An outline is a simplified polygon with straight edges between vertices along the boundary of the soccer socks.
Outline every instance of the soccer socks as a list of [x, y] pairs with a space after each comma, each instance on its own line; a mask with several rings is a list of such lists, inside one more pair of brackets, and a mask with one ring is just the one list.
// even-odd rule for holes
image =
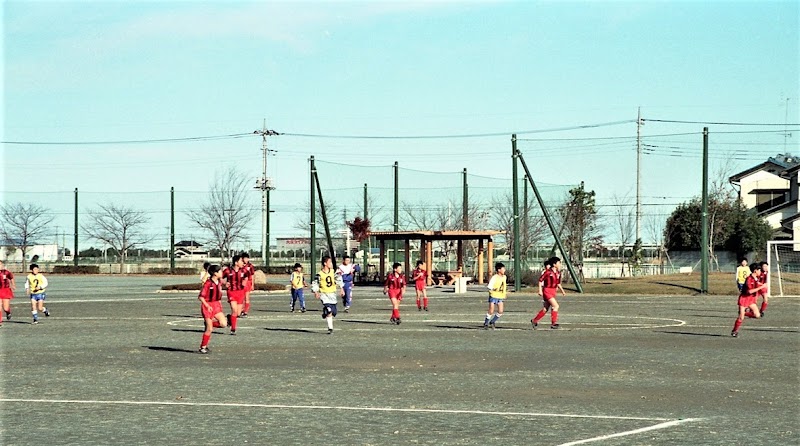
[[495, 324], [499, 319], [502, 315], [503, 314], [498, 313], [497, 314], [496, 313], [492, 319], [491, 318], [490, 324]]
[[400, 313], [398, 309], [393, 309], [392, 311], [392, 315], [391, 317], [395, 319], [400, 318]]
[[756, 318], [755, 314], [751, 311], [749, 310], [745, 312], [745, 316], [748, 318]]
[[38, 314], [37, 310], [32, 310], [32, 314], [33, 318], [34, 321], [38, 321]]
[[215, 319], [212, 322], [212, 327], [215, 328], [221, 328], [221, 325], [219, 321]]
[[329, 330], [332, 330], [333, 328], [333, 318], [334, 317], [330, 316], [326, 318], [327, 325]]
[[543, 308], [535, 317], [533, 320], [534, 323], [537, 323], [546, 315], [547, 311], [547, 310]]
[[423, 299], [423, 307], [426, 308], [428, 307], [428, 298], [426, 297], [424, 298]]
[[236, 330], [237, 326], [237, 315], [233, 314], [230, 315], [231, 330], [234, 331]]
[[484, 324], [484, 325], [488, 325], [490, 323], [490, 319], [492, 319], [492, 314], [487, 313], [485, 317]]
[[557, 324], [558, 318], [558, 311], [551, 311], [551, 325], [553, 325]]
[[418, 308], [419, 309], [423, 308], [421, 306], [421, 300], [419, 299], [416, 300], [416, 304]]
[[211, 335], [210, 334], [206, 334], [204, 333], [202, 337], [201, 348], [206, 347], [207, 347], [210, 340]]
[[741, 325], [742, 325], [743, 322], [744, 321], [737, 318], [734, 325], [733, 330], [733, 332], [738, 332]]
[[249, 313], [251, 305], [249, 302], [245, 304], [244, 313]]
[[760, 306], [760, 310], [763, 314], [767, 308], [768, 306], [768, 302], [767, 301], [763, 301], [761, 307]]

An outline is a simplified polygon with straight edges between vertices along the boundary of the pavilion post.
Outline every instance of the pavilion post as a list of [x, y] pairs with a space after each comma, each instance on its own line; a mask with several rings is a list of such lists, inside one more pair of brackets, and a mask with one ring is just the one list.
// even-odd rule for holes
[[483, 284], [484, 282], [484, 240], [479, 238], [478, 242], [477, 265], [478, 284]]
[[383, 281], [385, 279], [386, 273], [385, 275], [386, 246], [385, 240], [381, 238], [379, 242], [379, 281]]

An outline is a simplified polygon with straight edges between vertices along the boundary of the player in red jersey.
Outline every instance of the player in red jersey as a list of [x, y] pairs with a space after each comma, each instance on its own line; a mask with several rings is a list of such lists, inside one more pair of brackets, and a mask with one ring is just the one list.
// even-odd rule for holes
[[393, 308], [390, 322], [397, 325], [401, 324], [399, 306], [404, 294], [406, 285], [406, 278], [402, 271], [402, 267], [400, 263], [393, 263], [393, 271], [388, 274], [386, 280], [383, 293], [389, 295]]
[[223, 328], [227, 325], [225, 316], [221, 306], [222, 292], [222, 285], [221, 283], [222, 273], [218, 265], [211, 265], [208, 267], [209, 279], [204, 282], [203, 287], [197, 299], [201, 302], [201, 313], [203, 317], [205, 325], [205, 330], [203, 334], [199, 353], [205, 354], [209, 353], [208, 345], [214, 327], [215, 328]]
[[[10, 302], [13, 298], [16, 287], [14, 276], [12, 272], [6, 269], [3, 261], [0, 261], [0, 302], [2, 302], [2, 308], [6, 316], [6, 320], [11, 320], [11, 313]], [[2, 324], [2, 318], [0, 315], [0, 327]]]
[[758, 294], [761, 290], [765, 289], [766, 285], [761, 284], [759, 278], [761, 274], [761, 267], [759, 263], [754, 263], [750, 265], [751, 274], [746, 280], [742, 290], [738, 299], [738, 305], [739, 313], [731, 333], [731, 337], [737, 337], [739, 329], [743, 322], [745, 317], [754, 318], [760, 318], [761, 315], [758, 307], [756, 304]]
[[245, 297], [245, 289], [247, 276], [247, 272], [244, 267], [244, 262], [240, 255], [235, 255], [232, 259], [232, 264], [223, 270], [222, 275], [226, 283], [227, 295], [231, 310], [231, 312], [228, 316], [228, 322], [231, 328], [231, 335], [236, 335], [237, 319], [242, 310]]
[[425, 263], [421, 260], [417, 260], [416, 267], [412, 274], [412, 279], [415, 283], [416, 303], [419, 311], [423, 310], [428, 311], [428, 298], [426, 290], [427, 272]]
[[759, 277], [759, 281], [764, 287], [762, 291], [758, 294], [762, 297], [762, 302], [760, 308], [760, 312], [762, 317], [764, 317], [766, 309], [767, 309], [770, 291], [769, 286], [769, 277], [768, 279], [769, 271], [769, 265], [766, 261], [762, 261], [760, 265], [761, 267], [761, 272]]
[[[558, 316], [559, 305], [556, 299], [557, 291], [559, 288], [565, 297], [566, 293], [561, 285], [561, 260], [557, 257], [552, 257], [545, 264], [546, 269], [540, 278], [538, 295], [543, 297], [543, 307], [531, 322], [533, 329], [536, 329], [540, 320], [544, 317], [549, 309], [551, 312], [551, 329], [559, 329]], [[551, 268], [547, 268], [548, 263]]]
[[247, 280], [245, 286], [244, 302], [244, 306], [243, 310], [239, 316], [242, 317], [247, 317], [250, 310], [250, 294], [253, 289], [254, 291], [254, 283], [255, 269], [254, 265], [250, 261], [249, 254], [246, 252], [242, 252], [240, 256], [243, 260], [244, 264], [244, 268], [247, 273]]

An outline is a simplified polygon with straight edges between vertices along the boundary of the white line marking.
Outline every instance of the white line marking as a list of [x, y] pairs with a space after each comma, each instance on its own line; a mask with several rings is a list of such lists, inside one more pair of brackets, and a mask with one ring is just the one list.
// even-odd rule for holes
[[593, 442], [637, 434], [654, 430], [663, 429], [676, 426], [680, 424], [702, 420], [698, 418], [690, 418], [688, 419], [674, 420], [638, 429], [601, 436], [561, 444], [558, 446], [571, 446]]
[[15, 398], [1, 398], [0, 402], [23, 403], [70, 404], [99, 405], [188, 406], [213, 407], [231, 407], [277, 409], [318, 410], [330, 410], [380, 412], [431, 413], [456, 414], [487, 415], [567, 418], [598, 419], [644, 421], [662, 421], [669, 420], [665, 418], [614, 416], [598, 415], [562, 414], [523, 412], [507, 412], [472, 410], [440, 409], [396, 408], [386, 407], [302, 405], [265, 404], [253, 403], [215, 403], [172, 401], [90, 400], [27, 399]]

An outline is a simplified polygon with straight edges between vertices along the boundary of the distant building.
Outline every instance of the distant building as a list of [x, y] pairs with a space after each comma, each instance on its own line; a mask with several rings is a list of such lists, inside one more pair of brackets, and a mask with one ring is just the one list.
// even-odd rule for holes
[[[59, 260], [59, 249], [57, 244], [37, 244], [28, 246], [26, 254], [26, 261], [30, 261], [34, 256], [38, 256], [38, 261], [45, 262], [53, 262]], [[0, 246], [0, 260], [11, 263], [18, 262], [22, 262], [23, 258], [22, 254], [22, 250], [14, 246], [10, 243], [5, 243]]]
[[739, 197], [747, 209], [753, 209], [770, 224], [776, 232], [775, 239], [800, 239], [800, 218], [798, 205], [800, 201], [800, 191], [798, 184], [798, 178], [800, 174], [800, 158], [789, 155], [777, 155], [758, 165], [730, 177], [730, 182], [739, 188]]
[[203, 245], [195, 241], [192, 240], [188, 241], [180, 241], [174, 245], [175, 255], [176, 259], [199, 260], [207, 259], [209, 256], [209, 252], [203, 248]]

